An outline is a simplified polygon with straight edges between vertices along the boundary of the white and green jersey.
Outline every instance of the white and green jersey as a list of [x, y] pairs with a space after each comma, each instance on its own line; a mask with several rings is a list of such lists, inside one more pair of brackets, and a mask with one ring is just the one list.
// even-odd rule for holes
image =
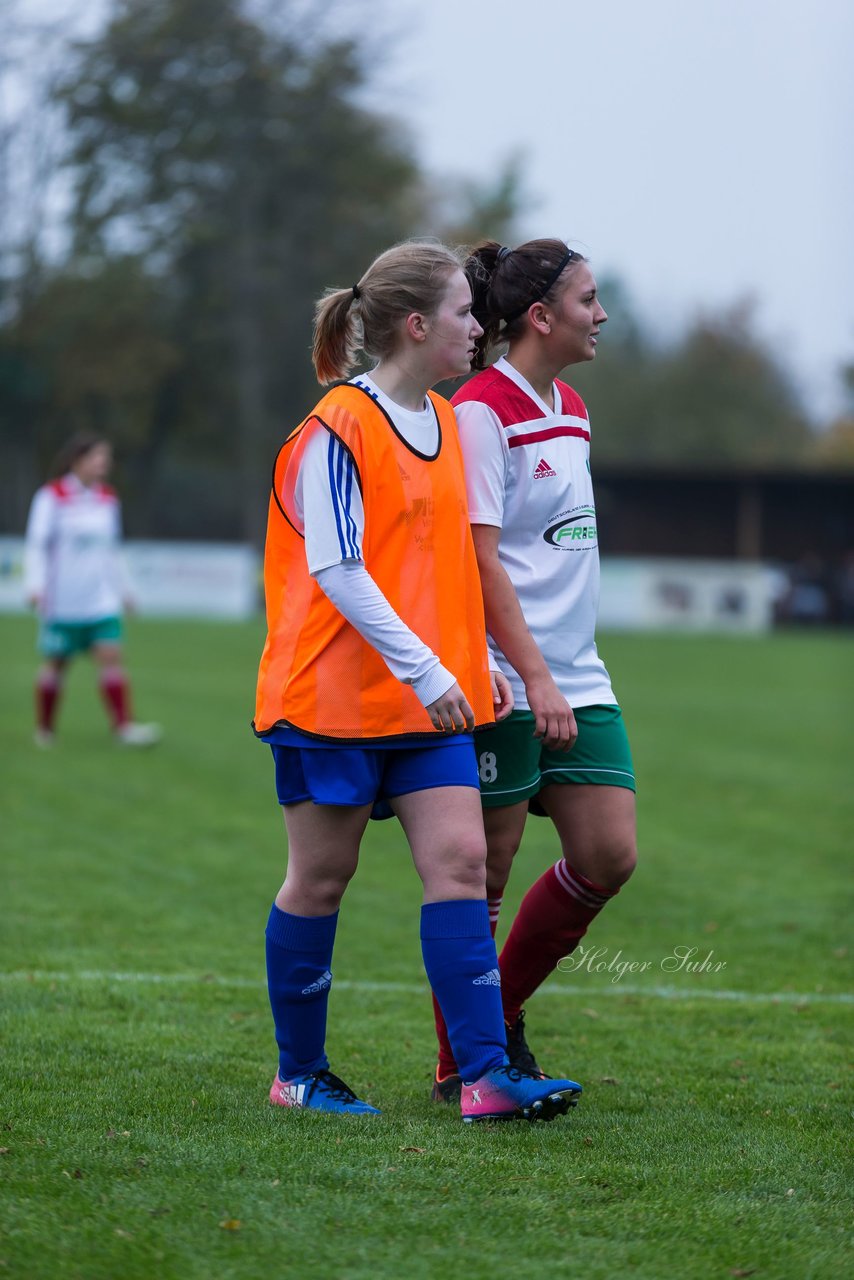
[[39, 489], [33, 498], [27, 523], [24, 564], [24, 584], [27, 595], [38, 598], [41, 615], [48, 620], [69, 623], [94, 622], [121, 614], [124, 600], [130, 595], [127, 573], [120, 551], [121, 529], [120, 505], [115, 490], [104, 484], [84, 485], [73, 471]]
[[[470, 521], [500, 527], [499, 557], [512, 582], [528, 626], [560, 690], [572, 707], [616, 703], [608, 673], [597, 653], [594, 636], [599, 594], [599, 562], [596, 517], [589, 461], [590, 428], [586, 408], [577, 393], [562, 381], [553, 383], [554, 404], [548, 406], [504, 357], [492, 367], [472, 378], [453, 398], [465, 463]], [[517, 710], [529, 707], [522, 680], [490, 636], [491, 651], [512, 686]]]

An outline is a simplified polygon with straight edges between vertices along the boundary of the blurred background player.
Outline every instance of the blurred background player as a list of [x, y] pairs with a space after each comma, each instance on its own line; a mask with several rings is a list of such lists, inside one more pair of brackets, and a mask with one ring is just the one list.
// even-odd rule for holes
[[[469, 506], [492, 653], [513, 688], [515, 708], [504, 723], [475, 736], [487, 841], [487, 893], [493, 930], [529, 809], [553, 820], [562, 856], [526, 893], [499, 958], [510, 1061], [542, 1075], [525, 1039], [523, 1005], [564, 956], [572, 952], [594, 918], [630, 876], [636, 863], [634, 772], [622, 715], [593, 638], [599, 594], [599, 559], [590, 464], [590, 424], [582, 399], [556, 376], [565, 366], [594, 359], [599, 330], [606, 320], [587, 261], [558, 240], [544, 238], [512, 250], [490, 241], [474, 251], [464, 265], [474, 293], [473, 312], [483, 329], [475, 367], [482, 370], [453, 397], [465, 462]], [[440, 1049], [433, 1097], [450, 1101], [459, 1094], [459, 1076], [440, 1013], [436, 1011]], [[485, 369], [488, 354], [498, 344], [507, 344], [507, 355]]]
[[360, 843], [370, 816], [398, 816], [424, 888], [420, 933], [425, 970], [445, 1017], [462, 1079], [461, 1111], [465, 1121], [499, 1118], [551, 1119], [571, 1106], [580, 1087], [568, 1080], [544, 1081], [507, 1065], [497, 960], [485, 899], [485, 845], [472, 731], [510, 709], [507, 681], [490, 675], [476, 560], [467, 515], [462, 459], [451, 406], [429, 390], [434, 382], [468, 372], [481, 330], [471, 313], [471, 289], [455, 255], [441, 244], [408, 242], [384, 252], [354, 287], [329, 292], [317, 306], [313, 358], [321, 384], [347, 376], [359, 346], [378, 361], [370, 374], [333, 388], [286, 440], [276, 460], [264, 560], [268, 635], [260, 666], [254, 728], [273, 750], [278, 798], [283, 807], [289, 847], [286, 877], [272, 907], [266, 931], [268, 987], [280, 1057], [269, 1100], [275, 1105], [368, 1115], [377, 1112], [330, 1070], [324, 1045], [338, 907], [358, 861]]
[[24, 576], [26, 598], [40, 615], [38, 646], [44, 660], [35, 680], [36, 743], [46, 748], [54, 742], [56, 718], [68, 663], [75, 654], [90, 652], [98, 669], [98, 683], [117, 742], [132, 747], [153, 746], [161, 737], [159, 726], [133, 722], [129, 681], [122, 660], [122, 612], [130, 603], [126, 574], [120, 552], [121, 530], [120, 504], [116, 492], [105, 483], [113, 462], [111, 444], [97, 435], [81, 433], [69, 440], [57, 459], [52, 480], [36, 492], [31, 505], [26, 532]]

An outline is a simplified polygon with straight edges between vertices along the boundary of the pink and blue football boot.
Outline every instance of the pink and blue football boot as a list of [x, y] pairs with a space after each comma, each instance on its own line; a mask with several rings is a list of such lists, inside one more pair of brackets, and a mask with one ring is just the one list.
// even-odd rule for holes
[[531, 1121], [550, 1121], [574, 1107], [582, 1090], [580, 1085], [571, 1080], [542, 1078], [508, 1064], [492, 1070], [473, 1083], [462, 1082], [461, 1095], [461, 1110], [464, 1123], [521, 1119]]
[[270, 1101], [273, 1105], [358, 1115], [380, 1115], [380, 1111], [359, 1099], [351, 1089], [338, 1077], [328, 1070], [321, 1070], [283, 1082], [277, 1073], [270, 1090]]

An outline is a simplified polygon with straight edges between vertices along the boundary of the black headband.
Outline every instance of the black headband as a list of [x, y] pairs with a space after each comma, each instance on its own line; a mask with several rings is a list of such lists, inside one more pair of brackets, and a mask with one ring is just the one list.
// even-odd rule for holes
[[558, 265], [545, 282], [524, 305], [509, 315], [502, 317], [506, 326], [526, 312], [533, 304], [541, 300], [549, 291], [569, 263], [577, 256], [573, 250], [567, 249]]

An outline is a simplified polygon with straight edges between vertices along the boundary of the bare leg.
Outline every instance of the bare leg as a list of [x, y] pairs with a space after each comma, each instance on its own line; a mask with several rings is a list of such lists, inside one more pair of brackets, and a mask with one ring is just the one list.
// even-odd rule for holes
[[597, 914], [630, 876], [636, 863], [635, 795], [627, 788], [552, 784], [541, 791], [540, 800], [558, 831], [564, 856], [535, 882], [525, 896], [501, 954], [505, 1018], [514, 1024], [523, 1004], [564, 957], [572, 952]]
[[513, 860], [520, 846], [528, 814], [528, 803], [525, 801], [519, 804], [483, 809], [483, 816], [487, 845], [487, 868], [486, 873], [488, 898], [501, 898], [510, 876]]
[[570, 785], [550, 784], [540, 792], [539, 799], [557, 829], [564, 857], [576, 871], [613, 894], [629, 879], [637, 863], [635, 794], [627, 788], [591, 785]]
[[329, 914], [337, 910], [347, 886], [357, 867], [360, 843], [370, 816], [371, 806], [352, 807], [319, 805], [307, 800], [301, 804], [283, 806], [289, 847], [287, 873], [274, 902], [280, 909], [301, 916], [316, 916]]
[[397, 797], [391, 803], [409, 841], [415, 867], [423, 883], [425, 903], [466, 899], [484, 899], [486, 846], [478, 791], [471, 787], [441, 787]]

